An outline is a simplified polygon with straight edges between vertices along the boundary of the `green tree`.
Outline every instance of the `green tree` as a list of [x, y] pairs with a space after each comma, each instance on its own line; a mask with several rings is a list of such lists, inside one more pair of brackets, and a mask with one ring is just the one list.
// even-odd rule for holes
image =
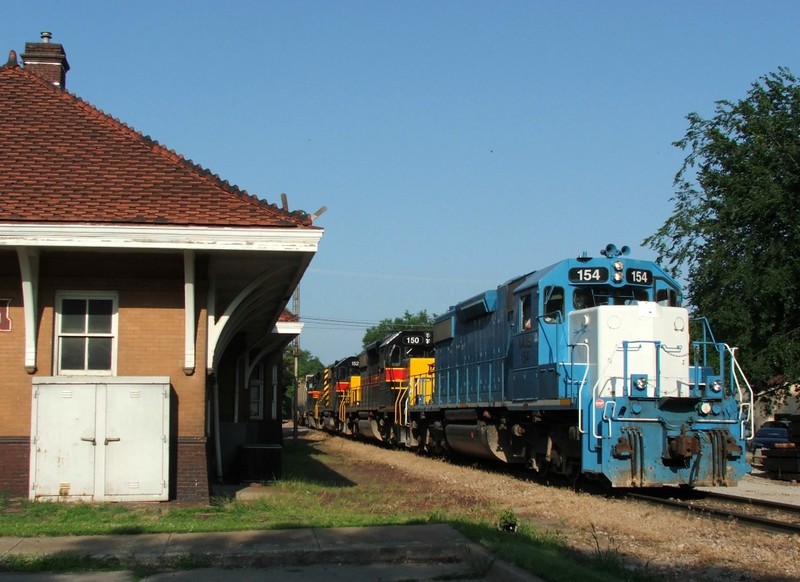
[[403, 316], [392, 319], [385, 319], [381, 321], [375, 326], [371, 327], [366, 330], [362, 340], [363, 347], [365, 347], [373, 342], [384, 338], [390, 334], [398, 331], [411, 330], [416, 330], [427, 331], [432, 330], [435, 317], [435, 315], [429, 315], [426, 310], [422, 310], [415, 314], [413, 314], [406, 310]]
[[[297, 387], [295, 383], [294, 368], [295, 363], [294, 354], [294, 343], [290, 343], [284, 350], [282, 358], [282, 371], [285, 389], [284, 395], [283, 410], [284, 418], [292, 418], [292, 403]], [[308, 350], [298, 349], [298, 378], [302, 381], [306, 375], [315, 373], [322, 369], [323, 365], [319, 358], [313, 355]]]
[[687, 116], [689, 127], [684, 137], [673, 144], [688, 153], [675, 178], [674, 211], [659, 230], [644, 241], [674, 273], [683, 275], [687, 282], [687, 296], [697, 312], [709, 318], [718, 340], [739, 348], [738, 358], [755, 389], [780, 401], [786, 397], [790, 385], [800, 380], [800, 254], [800, 84], [787, 68], [780, 68], [753, 83], [745, 98], [737, 102], [717, 101], [714, 116], [706, 120], [695, 112]]

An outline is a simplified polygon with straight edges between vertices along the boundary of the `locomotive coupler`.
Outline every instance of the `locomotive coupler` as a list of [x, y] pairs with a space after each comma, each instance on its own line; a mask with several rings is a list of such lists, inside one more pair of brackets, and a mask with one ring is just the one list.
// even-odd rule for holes
[[668, 448], [670, 459], [677, 460], [687, 461], [700, 452], [700, 442], [696, 437], [683, 434], [669, 439]]
[[728, 458], [738, 458], [743, 454], [743, 450], [741, 446], [737, 442], [735, 438], [729, 433], [725, 437], [725, 441], [726, 453]]
[[612, 452], [613, 456], [617, 458], [628, 458], [632, 454], [633, 450], [628, 439], [625, 437], [619, 437], [616, 445], [614, 445]]

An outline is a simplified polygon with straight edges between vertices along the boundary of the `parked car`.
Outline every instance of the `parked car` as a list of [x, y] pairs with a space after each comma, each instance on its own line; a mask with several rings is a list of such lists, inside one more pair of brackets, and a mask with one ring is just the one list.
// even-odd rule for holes
[[782, 420], [770, 420], [772, 421], [767, 421], [762, 424], [760, 428], [772, 427], [789, 428], [789, 422]]
[[770, 448], [779, 443], [786, 443], [790, 442], [789, 428], [777, 426], [763, 426], [756, 431], [753, 439], [749, 443], [748, 447], [752, 450], [759, 448]]

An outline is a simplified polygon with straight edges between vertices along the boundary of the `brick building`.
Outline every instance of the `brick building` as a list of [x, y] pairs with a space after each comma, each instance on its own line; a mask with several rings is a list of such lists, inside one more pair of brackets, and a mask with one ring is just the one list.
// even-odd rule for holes
[[41, 499], [164, 500], [208, 501], [210, 482], [240, 478], [248, 450], [280, 444], [281, 353], [303, 326], [284, 309], [316, 251], [323, 231], [313, 225], [313, 215], [260, 201], [66, 91], [67, 58], [62, 46], [43, 33], [40, 42], [27, 43], [20, 60], [12, 50], [0, 76], [0, 352], [0, 494]]

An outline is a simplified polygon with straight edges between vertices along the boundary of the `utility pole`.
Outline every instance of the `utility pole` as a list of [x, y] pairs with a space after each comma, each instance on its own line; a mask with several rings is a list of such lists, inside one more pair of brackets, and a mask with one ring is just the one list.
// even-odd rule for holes
[[[295, 389], [292, 401], [293, 431], [293, 442], [296, 442], [298, 429], [297, 422], [297, 406], [299, 386], [299, 334], [293, 339], [294, 373], [294, 383]], [[299, 320], [300, 299], [299, 292], [299, 282], [294, 291], [293, 298], [293, 311], [295, 315]]]

